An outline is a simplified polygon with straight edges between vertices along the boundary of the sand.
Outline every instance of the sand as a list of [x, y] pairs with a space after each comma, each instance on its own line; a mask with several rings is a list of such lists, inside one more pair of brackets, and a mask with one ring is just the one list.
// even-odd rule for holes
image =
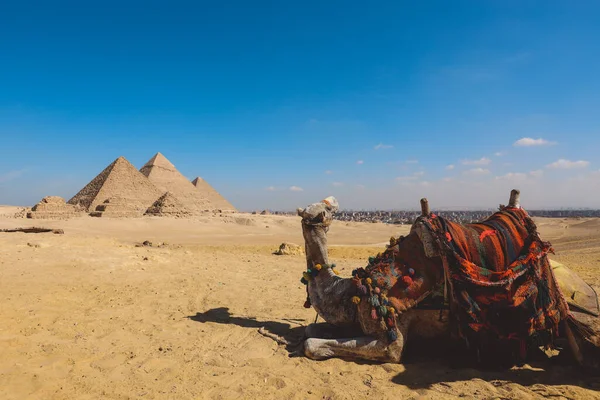
[[[302, 334], [302, 327], [315, 319], [315, 311], [302, 308], [306, 290], [299, 280], [305, 265], [304, 256], [277, 256], [272, 254], [282, 242], [303, 243], [298, 218], [241, 214], [185, 219], [150, 217], [127, 219], [100, 219], [88, 217], [51, 221], [8, 218], [20, 209], [0, 206], [0, 229], [34, 225], [64, 229], [65, 235], [12, 233], [0, 233], [0, 399], [192, 399], [280, 398], [295, 399], [356, 399], [533, 398], [599, 398], [600, 380], [582, 376], [572, 367], [541, 361], [507, 371], [481, 371], [471, 368], [451, 368], [448, 360], [414, 344], [404, 365], [360, 363], [335, 359], [318, 362], [301, 357], [289, 357], [289, 349], [257, 333], [260, 327], [294, 341]], [[600, 291], [600, 220], [537, 219], [543, 238], [553, 241], [558, 254], [554, 257], [579, 273], [582, 277]], [[406, 233], [409, 227], [334, 221], [330, 231], [331, 257], [345, 277], [353, 268], [364, 265], [367, 257], [381, 249], [390, 236]], [[152, 242], [153, 247], [135, 247], [146, 239]]]

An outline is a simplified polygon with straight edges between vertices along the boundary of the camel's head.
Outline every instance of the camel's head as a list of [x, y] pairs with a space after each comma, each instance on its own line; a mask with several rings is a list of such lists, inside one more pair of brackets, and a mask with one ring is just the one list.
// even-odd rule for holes
[[327, 245], [327, 234], [329, 227], [333, 220], [333, 215], [339, 208], [337, 200], [332, 196], [330, 196], [320, 202], [312, 204], [303, 209], [299, 208], [297, 210], [298, 215], [302, 217], [303, 234], [306, 242], [307, 257], [307, 261], [309, 268], [313, 265], [318, 264], [328, 264]]
[[331, 223], [333, 219], [333, 215], [339, 208], [339, 207], [336, 197], [330, 196], [320, 202], [312, 204], [303, 209], [298, 207], [297, 211], [298, 215], [302, 217], [302, 222], [307, 225], [320, 226], [324, 226], [328, 227]]

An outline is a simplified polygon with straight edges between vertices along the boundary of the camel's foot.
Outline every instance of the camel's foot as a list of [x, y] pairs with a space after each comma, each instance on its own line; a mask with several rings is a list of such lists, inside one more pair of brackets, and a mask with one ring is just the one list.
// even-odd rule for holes
[[401, 357], [403, 345], [403, 338], [399, 337], [396, 341], [390, 344], [385, 339], [381, 340], [372, 337], [362, 336], [363, 337], [338, 339], [327, 339], [309, 338], [304, 343], [304, 352], [307, 357], [316, 360], [322, 360], [330, 358], [336, 358], [359, 359], [383, 362], [398, 363]]

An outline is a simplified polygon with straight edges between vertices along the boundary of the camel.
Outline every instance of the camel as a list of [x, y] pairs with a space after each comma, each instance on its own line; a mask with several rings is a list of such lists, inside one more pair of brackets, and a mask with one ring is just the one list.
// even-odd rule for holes
[[[450, 338], [453, 333], [453, 323], [457, 301], [443, 258], [432, 237], [423, 226], [431, 215], [427, 199], [421, 199], [422, 215], [413, 225], [409, 234], [398, 239], [391, 238], [386, 255], [393, 257], [393, 265], [410, 266], [408, 274], [412, 278], [398, 277], [397, 286], [403, 279], [410, 283], [405, 292], [412, 288], [409, 297], [397, 299], [388, 298], [362, 269], [353, 271], [353, 278], [342, 278], [330, 263], [327, 247], [327, 234], [335, 212], [340, 208], [334, 196], [296, 211], [301, 218], [305, 246], [307, 270], [302, 279], [307, 288], [307, 300], [304, 307], [312, 307], [326, 323], [307, 325], [303, 347], [304, 355], [310, 359], [319, 360], [337, 358], [394, 363], [400, 363], [408, 340], [412, 338]], [[578, 279], [571, 271], [564, 267], [559, 278], [571, 285], [578, 284], [577, 290], [587, 296], [587, 306], [579, 307], [571, 302], [562, 313], [563, 318], [560, 322], [561, 337], [566, 336], [573, 357], [581, 365], [591, 365], [598, 362], [600, 342], [598, 318], [598, 300], [592, 288]], [[512, 190], [508, 208], [520, 210], [519, 190]], [[432, 299], [437, 299], [439, 307], [420, 307]], [[380, 279], [391, 279], [388, 269]], [[373, 256], [369, 262], [377, 262]], [[559, 289], [560, 300], [564, 298]], [[553, 345], [545, 343], [546, 348]], [[565, 320], [571, 318], [570, 324]]]

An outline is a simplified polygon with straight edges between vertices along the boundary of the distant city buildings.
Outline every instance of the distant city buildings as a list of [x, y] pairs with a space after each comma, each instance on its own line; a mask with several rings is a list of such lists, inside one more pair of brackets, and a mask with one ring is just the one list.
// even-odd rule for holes
[[[343, 210], [337, 212], [334, 216], [335, 220], [351, 222], [362, 222], [381, 223], [403, 225], [411, 225], [420, 214], [420, 211], [359, 211]], [[530, 215], [534, 217], [565, 218], [593, 218], [600, 217], [600, 210], [576, 209], [562, 209], [560, 210], [527, 210]], [[493, 214], [495, 210], [452, 211], [434, 210], [432, 212], [449, 220], [461, 223], [471, 223], [481, 221]], [[295, 212], [272, 211], [272, 215], [295, 215]]]

